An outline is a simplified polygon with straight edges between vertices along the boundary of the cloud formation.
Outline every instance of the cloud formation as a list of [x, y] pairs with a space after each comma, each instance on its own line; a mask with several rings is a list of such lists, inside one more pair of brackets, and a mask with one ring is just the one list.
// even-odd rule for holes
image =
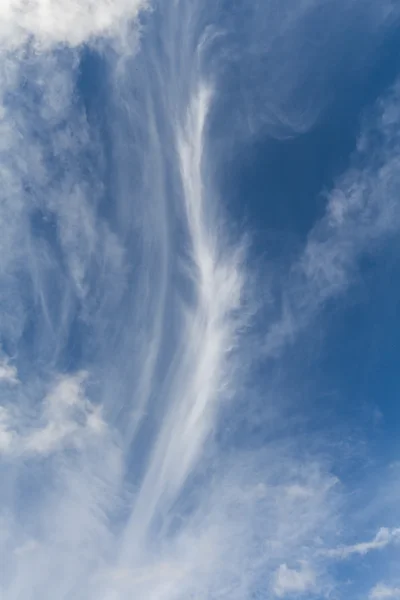
[[397, 544], [400, 540], [400, 528], [391, 529], [385, 528], [380, 528], [374, 539], [368, 542], [363, 542], [348, 546], [344, 546], [339, 548], [327, 551], [325, 555], [335, 558], [345, 559], [353, 555], [360, 555], [362, 556], [372, 551], [381, 550], [392, 544]]
[[280, 565], [277, 571], [274, 586], [274, 592], [277, 597], [281, 597], [294, 594], [297, 595], [313, 591], [316, 586], [316, 573], [304, 562], [299, 569], [291, 569], [285, 564]]
[[383, 583], [380, 583], [374, 586], [370, 592], [369, 597], [374, 600], [380, 600], [392, 598], [396, 599], [400, 597], [400, 587], [392, 587]]
[[80, 373], [75, 375], [64, 376], [57, 381], [41, 403], [42, 411], [34, 418], [28, 418], [20, 412], [18, 407], [13, 406], [1, 407], [1, 423], [0, 438], [3, 454], [24, 457], [31, 455], [38, 455], [45, 456], [64, 448], [78, 447], [88, 442], [92, 434], [100, 434], [105, 425], [101, 417], [99, 408], [95, 408], [84, 395], [83, 386], [86, 373]]
[[9, 50], [14, 50], [28, 42], [31, 37], [40, 49], [47, 49], [56, 44], [67, 44], [73, 46], [78, 46], [101, 36], [120, 34], [129, 20], [137, 17], [139, 11], [145, 4], [139, 0], [135, 1], [119, 0], [111, 3], [106, 0], [95, 2], [91, 0], [68, 0], [64, 2], [57, 0], [48, 1], [44, 0], [35, 0], [27, 2], [23, 0], [6, 0], [2, 4], [1, 10], [0, 33], [0, 45]]
[[[374, 117], [366, 125], [360, 136], [357, 150], [353, 156], [349, 170], [339, 178], [334, 188], [329, 194], [325, 214], [310, 231], [301, 256], [291, 267], [287, 278], [282, 285], [281, 317], [271, 324], [265, 341], [265, 351], [268, 356], [276, 356], [297, 338], [321, 312], [330, 300], [341, 297], [357, 280], [357, 265], [362, 258], [374, 253], [379, 246], [396, 233], [399, 226], [400, 215], [394, 192], [398, 184], [398, 154], [393, 150], [399, 146], [398, 121], [398, 104], [400, 89], [398, 82], [387, 97], [378, 103]], [[376, 148], [376, 136], [380, 136], [381, 144]]]
[[18, 383], [17, 372], [16, 367], [11, 365], [6, 361], [2, 362], [4, 363], [0, 363], [0, 380], [1, 382], [5, 382], [9, 384], [13, 384]]
[[[312, 593], [329, 571], [329, 561], [396, 544], [399, 529], [381, 529], [372, 541], [331, 550], [341, 524], [341, 486], [326, 455], [293, 432], [281, 438], [266, 435], [262, 445], [229, 430], [238, 403], [248, 398], [249, 348], [254, 364], [283, 355], [285, 347], [309, 328], [329, 300], [349, 290], [361, 256], [398, 232], [400, 215], [395, 196], [399, 174], [398, 87], [377, 107], [375, 118], [364, 124], [354, 162], [330, 192], [325, 213], [312, 229], [301, 253], [281, 281], [281, 300], [256, 340], [262, 347], [253, 348], [253, 321], [260, 289], [254, 290], [248, 248], [240, 235], [233, 235], [229, 222], [229, 200], [220, 197], [216, 171], [221, 159], [215, 139], [223, 131], [220, 149], [229, 148], [236, 130], [226, 133], [212, 121], [221, 96], [230, 38], [243, 22], [255, 26], [248, 55], [280, 57], [284, 47], [300, 49], [304, 22], [318, 12], [317, 2], [268, 3], [266, 15], [255, 2], [227, 31], [220, 33], [216, 7], [181, 0], [154, 4], [147, 14], [138, 46], [139, 21], [148, 4], [125, 0], [109, 1], [7, 0], [0, 9], [0, 269], [0, 554], [4, 561], [0, 576], [0, 593], [5, 600], [123, 600], [127, 598], [170, 600], [222, 598], [241, 600], [263, 593], [279, 597]], [[270, 135], [277, 135], [274, 124], [286, 121], [291, 132], [308, 130], [320, 111], [313, 108], [301, 124], [289, 110], [303, 72], [300, 68], [293, 85], [291, 62], [277, 60], [268, 105]], [[392, 10], [388, 1], [377, 10], [371, 2], [367, 11], [377, 37]], [[261, 47], [269, 18], [274, 25], [268, 49]], [[308, 64], [309, 49], [299, 57], [299, 65]], [[287, 425], [275, 398], [279, 423]]]

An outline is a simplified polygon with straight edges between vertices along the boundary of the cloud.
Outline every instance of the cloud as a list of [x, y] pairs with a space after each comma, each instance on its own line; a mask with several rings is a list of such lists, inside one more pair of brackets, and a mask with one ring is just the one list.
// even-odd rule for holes
[[287, 564], [281, 564], [276, 573], [274, 587], [274, 592], [276, 596], [281, 597], [288, 595], [300, 595], [314, 590], [316, 586], [316, 573], [304, 562], [299, 569], [293, 569], [288, 567]]
[[[278, 597], [315, 590], [322, 548], [330, 547], [338, 527], [340, 487], [326, 458], [291, 435], [282, 440], [265, 439], [262, 449], [243, 437], [221, 441], [239, 397], [247, 397], [243, 375], [249, 362], [244, 345], [254, 311], [246, 245], [230, 233], [215, 179], [216, 158], [211, 151], [212, 110], [221, 89], [208, 56], [214, 37], [202, 20], [209, 12], [195, 3], [177, 1], [156, 6], [143, 37], [140, 54], [127, 58], [117, 43], [108, 53], [104, 38], [125, 35], [142, 4], [126, 0], [89, 2], [3, 2], [0, 23], [1, 68], [0, 339], [16, 363], [1, 362], [0, 448], [2, 455], [0, 497], [0, 555], [5, 557], [1, 585], [5, 599], [115, 600], [134, 597], [161, 600], [216, 597], [243, 600], [273, 581]], [[326, 299], [346, 290], [358, 257], [375, 237], [385, 237], [398, 226], [396, 209], [384, 194], [398, 168], [392, 154], [395, 117], [386, 115], [381, 167], [369, 162], [344, 176], [330, 199], [327, 213], [314, 229], [287, 285], [282, 320], [270, 327], [265, 347], [272, 355], [311, 323]], [[386, 104], [395, 106], [396, 91]]]
[[400, 598], [400, 587], [394, 587], [387, 585], [383, 583], [379, 583], [370, 590], [369, 597], [370, 599], [374, 600], [395, 599]]
[[[336, 99], [338, 92], [333, 82], [348, 80], [353, 84], [374, 63], [377, 48], [397, 18], [398, 12], [389, 2], [380, 3], [351, 1], [347, 3], [323, 2], [308, 0], [297, 2], [282, 0], [278, 9], [273, 1], [267, 3], [260, 12], [254, 4], [250, 9], [245, 2], [238, 2], [231, 11], [227, 11], [223, 23], [227, 29], [224, 37], [223, 62], [217, 66], [223, 74], [227, 71], [228, 86], [238, 86], [241, 90], [234, 93], [230, 103], [223, 102], [223, 109], [226, 120], [225, 136], [230, 139], [233, 130], [237, 139], [242, 137], [252, 140], [273, 137], [287, 139], [311, 130], [321, 119], [327, 107]], [[353, 59], [350, 65], [347, 59], [348, 53], [352, 53]], [[231, 36], [233, 22], [238, 34]], [[252, 83], [258, 81], [256, 88]], [[365, 37], [367, 30], [368, 44]]]
[[324, 552], [328, 556], [334, 558], [346, 559], [351, 556], [357, 554], [362, 556], [372, 551], [381, 550], [392, 544], [397, 544], [400, 540], [400, 529], [398, 528], [393, 529], [385, 528], [380, 528], [373, 540], [352, 545], [346, 546]]
[[28, 419], [20, 412], [18, 407], [0, 407], [0, 449], [3, 454], [13, 456], [45, 456], [63, 449], [77, 447], [90, 441], [90, 436], [102, 433], [105, 427], [99, 409], [93, 406], [84, 394], [83, 386], [87, 374], [83, 373], [61, 377], [53, 384], [52, 388], [41, 403], [42, 409], [35, 419]]
[[11, 447], [13, 439], [13, 432], [9, 428], [9, 417], [8, 412], [3, 408], [5, 407], [0, 407], [0, 453], [8, 452]]
[[27, 43], [31, 35], [39, 48], [47, 48], [56, 44], [67, 44], [71, 46], [77, 46], [99, 36], [112, 35], [119, 32], [126, 27], [126, 23], [137, 16], [144, 3], [138, 0], [117, 0], [111, 3], [106, 0], [95, 2], [91, 0], [68, 0], [64, 2], [60, 0], [35, 0], [27, 2], [23, 0], [5, 0], [0, 10], [0, 45], [10, 49], [14, 49]]
[[17, 371], [16, 367], [11, 365], [8, 362], [4, 361], [0, 363], [0, 382], [5, 382], [10, 384], [14, 384], [18, 383]]
[[[325, 214], [310, 231], [302, 253], [290, 268], [288, 275], [280, 280], [282, 291], [282, 300], [280, 304], [280, 318], [271, 321], [265, 344], [266, 356], [279, 356], [286, 346], [290, 346], [322, 311], [331, 299], [342, 297], [357, 281], [358, 265], [360, 259], [371, 254], [386, 240], [390, 239], [398, 230], [400, 223], [400, 211], [395, 199], [397, 188], [400, 184], [398, 155], [394, 148], [400, 148], [400, 141], [398, 133], [400, 85], [398, 81], [386, 98], [379, 101], [375, 109], [375, 115], [365, 125], [359, 139], [358, 148], [352, 158], [350, 167], [338, 180], [328, 196]], [[376, 135], [381, 137], [381, 145], [376, 146]]]

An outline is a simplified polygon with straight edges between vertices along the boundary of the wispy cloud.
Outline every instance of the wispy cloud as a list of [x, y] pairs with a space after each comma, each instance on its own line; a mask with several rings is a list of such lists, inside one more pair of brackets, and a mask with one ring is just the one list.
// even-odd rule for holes
[[[375, 118], [366, 123], [358, 144], [358, 151], [353, 155], [351, 167], [338, 181], [328, 197], [325, 215], [311, 230], [299, 260], [293, 264], [287, 277], [282, 284], [281, 316], [276, 322], [272, 322], [265, 343], [266, 355], [279, 355], [286, 345], [290, 345], [322, 310], [330, 300], [342, 296], [357, 280], [357, 264], [360, 259], [374, 252], [377, 247], [397, 232], [400, 221], [400, 213], [394, 192], [398, 184], [398, 154], [394, 150], [400, 143], [397, 124], [398, 114], [397, 110], [400, 87], [398, 83], [387, 97], [376, 106]], [[381, 136], [381, 144], [376, 148], [375, 135]]]
[[285, 564], [280, 565], [276, 574], [274, 588], [274, 593], [279, 597], [293, 594], [298, 595], [311, 592], [316, 588], [316, 573], [304, 562], [298, 569], [294, 568], [290, 568]]
[[5, 361], [0, 364], [0, 382], [5, 382], [9, 384], [14, 384], [18, 383], [17, 371], [16, 367], [12, 365]]
[[335, 558], [345, 559], [353, 555], [364, 555], [372, 551], [381, 550], [392, 544], [400, 542], [400, 529], [396, 528], [396, 529], [381, 528], [376, 535], [371, 541], [358, 543], [353, 545], [345, 546], [335, 549], [326, 551], [325, 555]]
[[86, 374], [82, 373], [75, 375], [65, 376], [55, 383], [41, 403], [42, 410], [34, 418], [21, 412], [18, 406], [1, 407], [0, 420], [2, 427], [0, 431], [1, 449], [5, 455], [18, 456], [24, 457], [35, 454], [45, 456], [65, 448], [76, 448], [89, 441], [91, 434], [100, 434], [105, 426], [98, 408], [94, 407], [84, 395], [83, 385]]
[[[0, 555], [4, 557], [0, 577], [0, 591], [5, 600], [93, 600], [139, 599], [164, 600], [223, 598], [242, 600], [261, 590], [280, 597], [313, 592], [326, 558], [339, 558], [387, 546], [398, 540], [398, 530], [381, 530], [373, 541], [330, 551], [340, 522], [340, 485], [325, 456], [311, 447], [304, 450], [295, 435], [254, 448], [249, 440], [220, 441], [239, 396], [247, 397], [243, 375], [249, 360], [242, 344], [252, 326], [254, 292], [246, 244], [233, 236], [227, 223], [228, 201], [220, 199], [215, 168], [221, 157], [213, 155], [213, 110], [220, 96], [218, 77], [227, 53], [218, 51], [214, 6], [182, 1], [154, 4], [139, 46], [137, 18], [148, 4], [126, 0], [91, 2], [6, 0], [0, 9], [0, 331], [1, 346], [0, 379]], [[326, 215], [312, 228], [305, 249], [282, 284], [281, 318], [268, 320], [263, 350], [251, 348], [254, 355], [279, 356], [287, 343], [307, 329], [326, 301], [349, 289], [360, 256], [399, 229], [400, 215], [391, 191], [398, 178], [397, 87], [379, 109], [373, 128], [383, 139], [377, 157], [368, 130], [361, 138], [355, 166], [345, 173], [328, 199]], [[302, 36], [298, 23], [318, 5], [303, 1], [294, 11], [282, 3], [271, 47], [286, 36]], [[286, 108], [271, 98], [269, 114], [283, 121]], [[290, 131], [307, 129], [318, 111], [301, 124], [286, 116]], [[255, 6], [248, 23], [261, 23]], [[259, 42], [250, 48], [256, 52], [265, 38], [258, 29]], [[276, 89], [294, 90], [289, 79]], [[378, 10], [377, 30], [385, 19]]]
[[380, 583], [374, 586], [370, 592], [369, 597], [374, 600], [393, 599], [400, 598], [400, 587], [391, 586], [383, 583]]
[[49, 2], [45, 0], [37, 0], [28, 3], [23, 0], [5, 0], [1, 6], [0, 44], [12, 49], [25, 44], [33, 35], [34, 42], [41, 47], [49, 48], [55, 44], [67, 43], [73, 47], [85, 43], [98, 36], [107, 36], [116, 32], [120, 34], [129, 19], [135, 18], [144, 4], [139, 0], [131, 2], [127, 0], [118, 0], [112, 3], [106, 1], [94, 2], [90, 0], [70, 0], [63, 2], [56, 0]]

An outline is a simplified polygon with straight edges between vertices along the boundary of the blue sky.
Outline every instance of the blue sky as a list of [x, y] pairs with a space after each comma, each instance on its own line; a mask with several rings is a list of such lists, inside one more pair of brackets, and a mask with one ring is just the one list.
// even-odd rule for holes
[[146, 2], [139, 0], [4, 0], [0, 11], [0, 592], [3, 600], [342, 600], [400, 600], [400, 546], [399, 347], [400, 115], [399, 8], [391, 0], [268, 0], [264, 2], [188, 0]]

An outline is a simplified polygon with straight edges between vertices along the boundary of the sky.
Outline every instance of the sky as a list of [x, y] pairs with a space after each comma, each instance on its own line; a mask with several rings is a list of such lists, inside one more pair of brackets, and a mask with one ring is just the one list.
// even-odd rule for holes
[[400, 245], [400, 5], [390, 0], [3, 0], [0, 7], [0, 597], [10, 600], [400, 600], [400, 381], [398, 377]]

